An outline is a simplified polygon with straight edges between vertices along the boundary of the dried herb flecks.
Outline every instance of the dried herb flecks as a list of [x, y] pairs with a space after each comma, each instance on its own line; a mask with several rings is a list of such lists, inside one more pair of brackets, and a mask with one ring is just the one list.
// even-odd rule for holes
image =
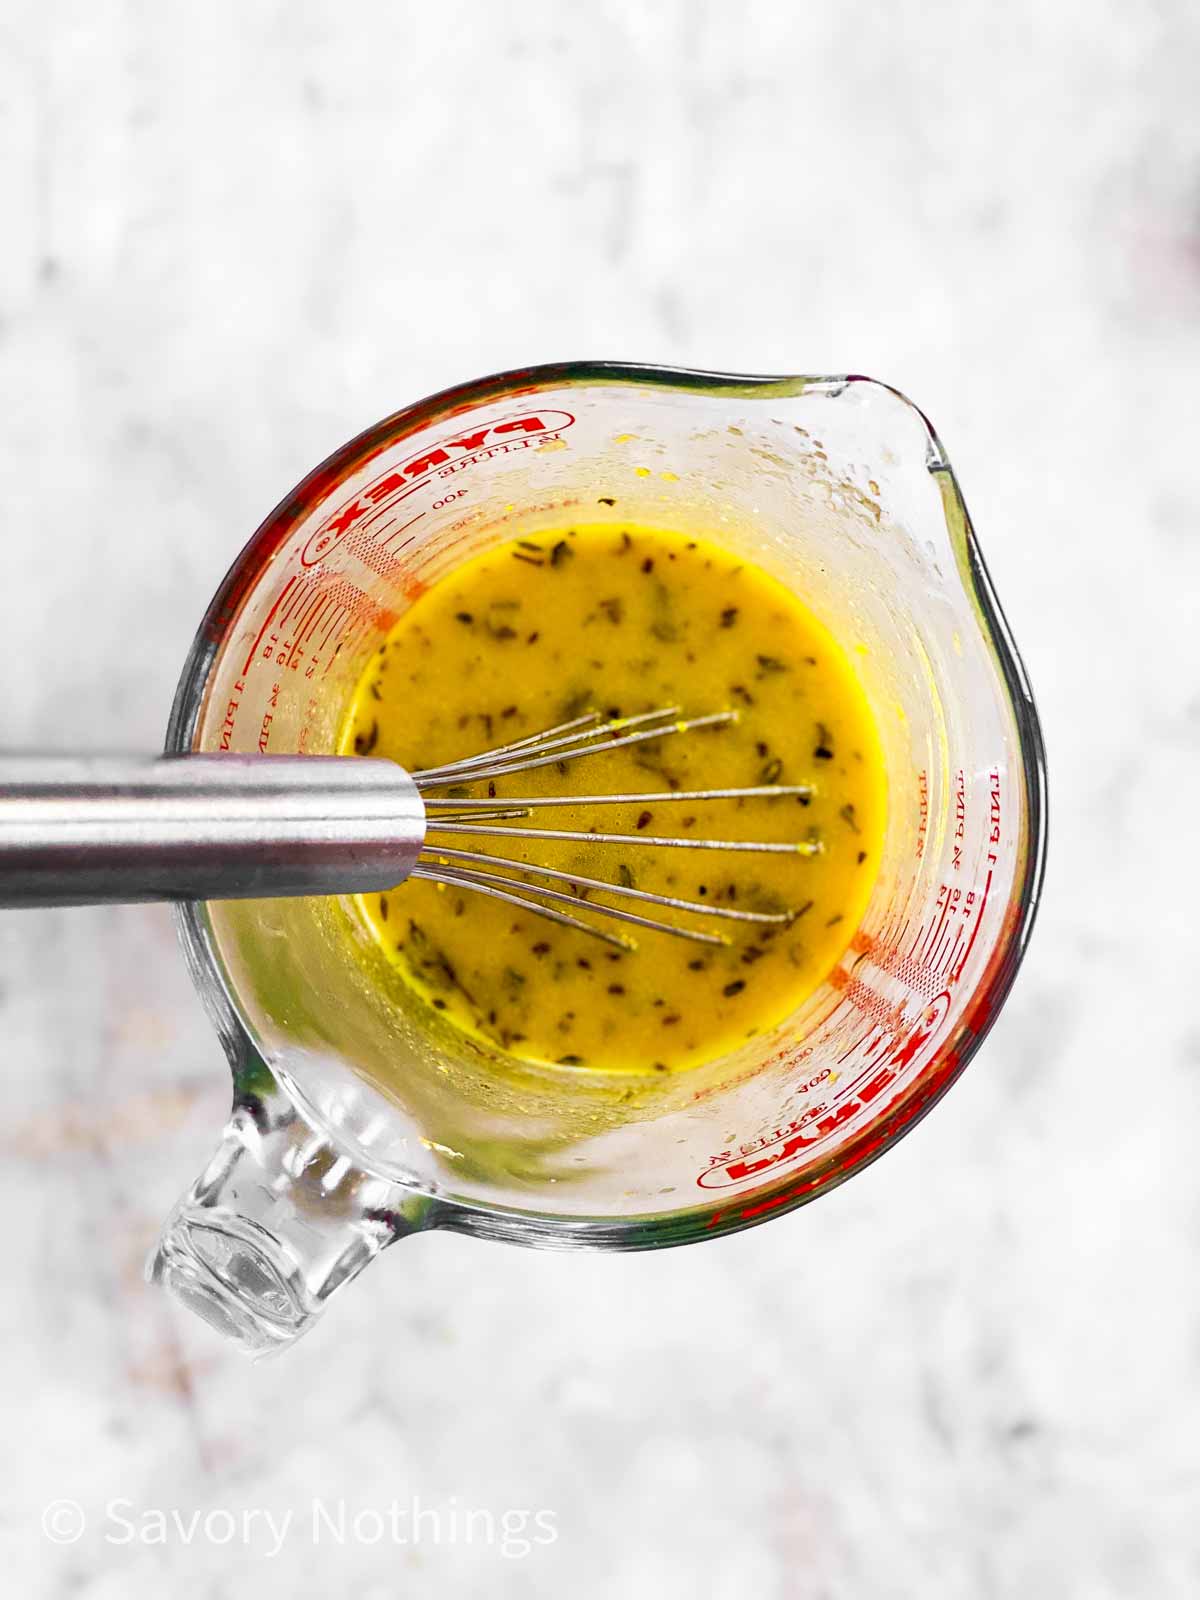
[[561, 704], [561, 716], [563, 720], [570, 720], [578, 716], [590, 708], [593, 700], [593, 695], [590, 688], [581, 688], [570, 692]]
[[428, 987], [458, 991], [473, 1006], [472, 997], [460, 980], [455, 968], [443, 951], [429, 937], [422, 927], [410, 918], [407, 937], [403, 944], [403, 949], [415, 973]]

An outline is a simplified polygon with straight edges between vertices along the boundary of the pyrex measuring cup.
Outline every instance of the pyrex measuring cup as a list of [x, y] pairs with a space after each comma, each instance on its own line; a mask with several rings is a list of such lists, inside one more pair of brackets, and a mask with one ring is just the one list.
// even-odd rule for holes
[[185, 952], [233, 1066], [235, 1107], [212, 1162], [170, 1217], [149, 1270], [195, 1310], [253, 1352], [284, 1346], [309, 1327], [330, 1296], [389, 1243], [418, 1228], [446, 1228], [543, 1247], [644, 1248], [702, 1240], [784, 1213], [854, 1173], [912, 1125], [965, 1067], [1009, 991], [1030, 931], [1043, 867], [1045, 808], [1042, 744], [1030, 692], [985, 572], [956, 480], [932, 427], [897, 391], [863, 378], [757, 378], [606, 364], [545, 366], [466, 384], [397, 413], [339, 450], [280, 503], [241, 554], [210, 608], [183, 672], [166, 744], [171, 751], [332, 752], [341, 713], [366, 661], [401, 612], [445, 572], [490, 543], [579, 519], [693, 530], [746, 555], [790, 585], [848, 646], [878, 721], [889, 777], [889, 818], [880, 875], [866, 916], [830, 980], [788, 1021], [712, 1067], [650, 1083], [505, 1062], [426, 1011], [336, 898], [186, 904], [180, 912]]

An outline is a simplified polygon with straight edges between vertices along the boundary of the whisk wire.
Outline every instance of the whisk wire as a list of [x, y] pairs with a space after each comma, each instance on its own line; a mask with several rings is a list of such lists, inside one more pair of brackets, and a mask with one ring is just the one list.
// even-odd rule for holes
[[[760, 912], [690, 900], [473, 849], [459, 849], [439, 841], [441, 835], [468, 835], [611, 846], [672, 848], [789, 856], [815, 856], [824, 849], [819, 840], [767, 841], [588, 830], [513, 826], [537, 808], [561, 806], [645, 805], [722, 800], [772, 800], [789, 797], [808, 803], [815, 791], [811, 784], [765, 784], [705, 789], [514, 797], [443, 795], [428, 792], [452, 785], [466, 786], [700, 729], [716, 729], [738, 721], [735, 709], [683, 718], [680, 706], [671, 705], [629, 716], [604, 718], [594, 709], [537, 732], [461, 759], [418, 770], [412, 776], [425, 801], [427, 846], [410, 876], [440, 885], [483, 894], [629, 951], [637, 944], [558, 907], [584, 905], [595, 915], [708, 945], [729, 944], [724, 934], [704, 932], [591, 899], [593, 892], [695, 915], [761, 924], [788, 925], [794, 912]], [[571, 892], [527, 880], [533, 877], [564, 884]]]
[[567, 830], [514, 827], [466, 821], [442, 821], [432, 818], [427, 825], [427, 833], [467, 833], [599, 844], [618, 844], [622, 846], [697, 849], [769, 854], [813, 856], [822, 853], [823, 847], [818, 841], [772, 841], [726, 840], [655, 835], [642, 832], [632, 834], [595, 832], [588, 830]]
[[[667, 933], [703, 944], [723, 946], [730, 942], [726, 937], [674, 925], [614, 906], [595, 907], [609, 917], [647, 930]], [[512, 882], [493, 875], [455, 868], [433, 869], [418, 865], [410, 876], [428, 877], [446, 884], [459, 884], [464, 887], [485, 888]], [[542, 885], [524, 884], [519, 886], [527, 895], [555, 903], [578, 905], [578, 897]], [[587, 931], [595, 931], [590, 924], [580, 921], [579, 925]]]
[[[754, 911], [662, 894], [628, 885], [494, 855], [445, 846], [437, 848], [430, 859], [436, 864], [460, 862], [476, 868], [499, 867], [621, 897], [703, 915], [756, 924], [785, 925], [794, 920], [790, 912], [771, 913]], [[597, 905], [595, 909], [603, 911], [605, 907]], [[420, 864], [427, 864], [424, 855]]]
[[[594, 754], [626, 747], [642, 742], [705, 727], [721, 726], [737, 719], [737, 711], [730, 710], [691, 719], [685, 719], [608, 738], [601, 744], [578, 745], [577, 739], [591, 739], [610, 732], [614, 724], [604, 724], [591, 732], [551, 741], [536, 747], [538, 754], [527, 754], [514, 761], [502, 760], [499, 764], [470, 767], [469, 774], [471, 781], [495, 778], [516, 772], [532, 770]], [[427, 769], [412, 775], [419, 789], [463, 782], [466, 776], [462, 771]]]
[[462, 877], [440, 869], [417, 866], [409, 876], [445, 885], [469, 889], [543, 916], [560, 925], [595, 937], [628, 953], [637, 949], [635, 942], [596, 927], [590, 923], [536, 902], [526, 897], [491, 884], [468, 882]]

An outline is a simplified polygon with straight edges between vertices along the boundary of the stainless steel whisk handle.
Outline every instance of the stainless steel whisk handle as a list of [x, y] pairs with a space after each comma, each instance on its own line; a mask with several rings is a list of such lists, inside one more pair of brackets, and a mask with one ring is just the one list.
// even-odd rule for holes
[[150, 756], [69, 756], [0, 755], [0, 908], [185, 899], [228, 899], [379, 891], [406, 879], [424, 842], [426, 810], [409, 773], [391, 761], [358, 757], [211, 754]]

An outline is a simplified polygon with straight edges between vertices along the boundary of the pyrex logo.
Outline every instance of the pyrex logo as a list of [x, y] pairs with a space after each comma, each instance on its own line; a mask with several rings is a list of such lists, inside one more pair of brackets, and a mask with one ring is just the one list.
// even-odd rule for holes
[[803, 1127], [803, 1118], [801, 1124], [796, 1124], [760, 1146], [753, 1153], [741, 1154], [719, 1162], [700, 1174], [697, 1181], [700, 1187], [711, 1188], [733, 1186], [792, 1159], [819, 1136]]
[[773, 1130], [773, 1135], [712, 1157], [712, 1164], [697, 1177], [698, 1186], [708, 1189], [735, 1186], [791, 1163], [834, 1134], [900, 1080], [903, 1073], [929, 1051], [949, 1013], [951, 998], [949, 992], [942, 992], [898, 1035], [885, 1029], [866, 1059], [866, 1069], [841, 1100], [818, 1104], [782, 1129]]
[[574, 416], [564, 411], [548, 409], [521, 415], [463, 431], [441, 440], [393, 467], [352, 496], [311, 535], [301, 555], [302, 566], [311, 567], [327, 557], [355, 526], [386, 503], [402, 499], [437, 473], [452, 472], [473, 461], [523, 448], [540, 439], [553, 437], [574, 423]]

